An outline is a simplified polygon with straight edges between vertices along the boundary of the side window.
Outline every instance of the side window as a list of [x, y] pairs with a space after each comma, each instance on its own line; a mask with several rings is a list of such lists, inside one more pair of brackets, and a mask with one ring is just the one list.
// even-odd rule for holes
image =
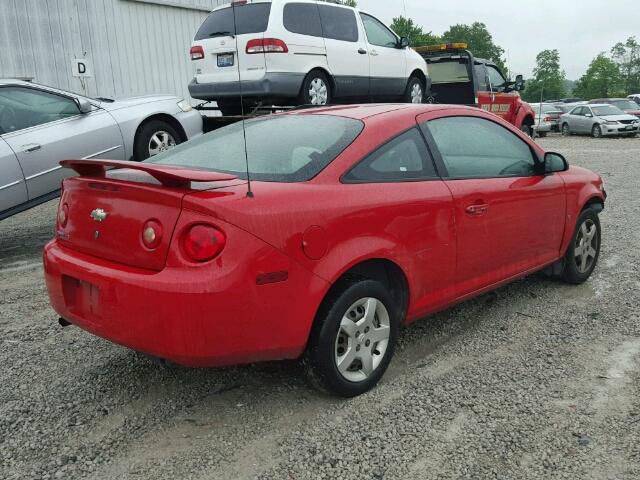
[[475, 75], [477, 79], [478, 85], [478, 89], [481, 91], [489, 91], [489, 86], [487, 83], [487, 74], [486, 69], [484, 65], [474, 65]]
[[533, 176], [536, 172], [534, 156], [529, 146], [515, 134], [507, 129], [491, 121], [482, 118], [472, 117], [449, 117], [430, 121], [422, 128], [427, 128], [433, 137], [448, 173], [447, 177], [453, 179], [515, 177]]
[[16, 87], [0, 87], [0, 129], [6, 133], [24, 129], [74, 116], [80, 113], [77, 105], [73, 100], [63, 96], [30, 88]]
[[316, 4], [300, 3], [291, 3], [284, 6], [283, 21], [285, 29], [292, 33], [319, 37], [323, 36], [322, 28], [318, 6]]
[[417, 128], [413, 128], [390, 141], [373, 152], [342, 177], [346, 183], [364, 183], [412, 181], [439, 178], [435, 171], [432, 160], [421, 135]]
[[360, 13], [369, 44], [377, 46], [392, 48], [397, 48], [398, 38], [382, 23], [373, 17]]
[[487, 70], [490, 83], [491, 81], [491, 86], [493, 90], [503, 90], [506, 82], [506, 80], [498, 70], [494, 66], [486, 65]]
[[358, 28], [354, 11], [347, 8], [336, 7], [324, 5], [318, 5], [320, 12], [321, 21], [324, 38], [350, 42], [357, 42], [359, 37], [358, 32]]

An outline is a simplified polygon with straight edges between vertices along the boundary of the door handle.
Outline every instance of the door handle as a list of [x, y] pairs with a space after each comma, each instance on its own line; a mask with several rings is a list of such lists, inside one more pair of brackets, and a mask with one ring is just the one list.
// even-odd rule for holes
[[487, 204], [472, 204], [474, 205], [467, 206], [465, 210], [467, 214], [475, 216], [479, 216], [483, 215], [487, 213], [489, 209], [489, 205]]
[[24, 145], [21, 147], [24, 153], [31, 153], [39, 150], [43, 147], [39, 144], [27, 144], [29, 145]]
[[367, 54], [367, 50], [363, 49], [365, 48], [360, 48], [358, 51], [358, 53], [363, 55], [366, 54]]

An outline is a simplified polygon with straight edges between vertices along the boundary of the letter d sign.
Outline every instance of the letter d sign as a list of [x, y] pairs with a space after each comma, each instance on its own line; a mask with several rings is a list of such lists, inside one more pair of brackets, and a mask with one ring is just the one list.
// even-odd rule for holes
[[84, 58], [82, 59], [72, 59], [72, 75], [75, 77], [91, 77], [91, 71], [89, 61]]

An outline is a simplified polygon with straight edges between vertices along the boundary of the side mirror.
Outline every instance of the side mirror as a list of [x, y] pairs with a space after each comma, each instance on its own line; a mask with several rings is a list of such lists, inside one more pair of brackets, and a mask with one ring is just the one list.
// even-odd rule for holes
[[406, 37], [401, 37], [399, 41], [398, 46], [400, 49], [404, 49], [409, 47], [410, 45], [410, 40]]
[[83, 98], [75, 98], [75, 101], [81, 114], [86, 114], [91, 112], [92, 111], [92, 107], [91, 103], [87, 100]]
[[545, 173], [549, 174], [550, 173], [563, 172], [569, 170], [569, 165], [565, 157], [558, 153], [552, 152], [546, 152], [544, 159], [545, 169]]
[[515, 81], [514, 86], [514, 90], [519, 91], [523, 91], [525, 88], [525, 81], [523, 77], [523, 75], [517, 75]]

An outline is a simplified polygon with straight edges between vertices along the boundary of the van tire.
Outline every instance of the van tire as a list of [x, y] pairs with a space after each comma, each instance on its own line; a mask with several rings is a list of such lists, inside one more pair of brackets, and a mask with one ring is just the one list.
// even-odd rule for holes
[[[425, 87], [424, 83], [421, 79], [416, 76], [412, 76], [409, 80], [402, 100], [406, 103], [412, 103], [421, 104], [425, 102]], [[417, 98], [417, 94], [420, 94], [420, 102], [413, 100]]]
[[299, 105], [313, 105], [315, 106], [330, 105], [332, 101], [332, 96], [333, 94], [331, 84], [326, 74], [319, 70], [314, 70], [307, 75], [304, 79], [299, 97]]

